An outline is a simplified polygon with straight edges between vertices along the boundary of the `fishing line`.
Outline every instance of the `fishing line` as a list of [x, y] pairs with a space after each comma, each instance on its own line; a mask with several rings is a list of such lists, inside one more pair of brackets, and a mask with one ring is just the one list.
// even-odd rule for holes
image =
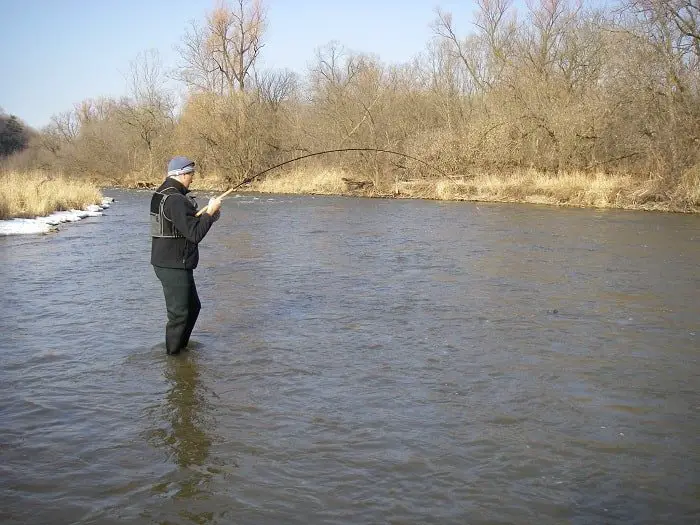
[[[443, 175], [454, 182], [456, 182], [452, 177], [443, 171], [421, 159], [399, 152], [389, 150], [374, 148], [343, 148], [317, 152], [308, 154], [288, 160], [266, 169], [252, 176], [245, 179], [222, 194], [217, 198], [221, 199], [236, 189], [252, 181], [258, 177], [272, 170], [293, 162], [318, 155], [341, 152], [362, 151], [378, 152], [391, 154], [401, 156], [419, 162]], [[208, 204], [195, 215], [199, 216], [208, 209]]]

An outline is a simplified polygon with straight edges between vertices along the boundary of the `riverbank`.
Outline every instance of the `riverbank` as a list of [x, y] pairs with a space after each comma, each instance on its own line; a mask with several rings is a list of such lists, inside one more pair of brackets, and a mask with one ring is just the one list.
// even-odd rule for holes
[[89, 217], [101, 217], [105, 209], [110, 207], [113, 199], [109, 197], [104, 197], [100, 204], [95, 204], [89, 205], [84, 209], [73, 209], [53, 212], [46, 216], [38, 216], [34, 218], [15, 218], [0, 220], [0, 236], [14, 235], [41, 234], [51, 233], [57, 231], [59, 226], [64, 223], [73, 223]]
[[113, 199], [104, 196], [95, 184], [62, 176], [50, 176], [41, 172], [24, 173], [12, 172], [0, 174], [0, 183], [2, 187], [0, 194], [0, 236], [12, 235], [48, 233], [57, 230], [59, 224], [78, 221], [88, 217], [95, 217], [103, 215], [103, 210], [108, 208]]
[[91, 182], [71, 178], [61, 175], [54, 176], [37, 171], [24, 173], [14, 172], [0, 174], [0, 184], [2, 188], [0, 195], [0, 220], [15, 219], [32, 219], [38, 217], [45, 217], [55, 212], [59, 212], [75, 210], [88, 210], [88, 206], [102, 206], [104, 198], [98, 186]]
[[[640, 180], [630, 175], [621, 175], [572, 173], [556, 175], [543, 174], [532, 170], [523, 170], [502, 174], [478, 174], [468, 177], [418, 180], [396, 180], [391, 188], [377, 189], [371, 180], [339, 170], [306, 170], [289, 171], [267, 176], [244, 186], [242, 190], [264, 193], [295, 194], [340, 195], [382, 198], [417, 199], [455, 201], [499, 202], [541, 204], [565, 207], [602, 208], [690, 213], [700, 213], [700, 176], [689, 176], [670, 193], [658, 179]], [[192, 190], [224, 191], [230, 186], [222, 177], [207, 175], [194, 179]], [[153, 188], [162, 181], [133, 182], [129, 187]]]

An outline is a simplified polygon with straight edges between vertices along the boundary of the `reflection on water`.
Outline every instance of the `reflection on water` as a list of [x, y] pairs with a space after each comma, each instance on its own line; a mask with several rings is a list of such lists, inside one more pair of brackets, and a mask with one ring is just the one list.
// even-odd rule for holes
[[[163, 374], [167, 387], [163, 404], [155, 409], [149, 409], [147, 415], [157, 426], [148, 433], [148, 442], [155, 448], [164, 450], [169, 458], [179, 469], [153, 486], [153, 491], [185, 502], [208, 498], [207, 484], [212, 479], [212, 472], [207, 468], [209, 452], [212, 444], [212, 418], [206, 392], [200, 378], [200, 358], [195, 351], [188, 351], [175, 358], [166, 358], [163, 364]], [[193, 512], [189, 506], [177, 510], [180, 516], [195, 523], [206, 523], [212, 520], [213, 515], [211, 511]]]
[[166, 361], [165, 376], [170, 385], [166, 397], [168, 414], [171, 425], [171, 431], [166, 435], [165, 444], [173, 449], [175, 462], [182, 468], [187, 468], [193, 465], [200, 466], [204, 464], [212, 441], [206, 432], [206, 399], [199, 383], [198, 358], [193, 355], [186, 355], [181, 359], [170, 359]]
[[700, 343], [700, 273], [700, 223], [697, 217], [517, 206], [452, 203], [311, 197], [243, 196], [226, 202], [223, 216], [202, 245], [197, 281], [203, 307], [194, 335], [199, 345], [176, 358], [164, 355], [162, 290], [149, 265], [148, 192], [124, 192], [105, 217], [72, 226], [51, 237], [0, 238], [0, 279], [3, 283], [0, 349], [0, 522], [4, 524], [310, 524], [387, 523], [422, 524], [697, 524], [700, 516]]

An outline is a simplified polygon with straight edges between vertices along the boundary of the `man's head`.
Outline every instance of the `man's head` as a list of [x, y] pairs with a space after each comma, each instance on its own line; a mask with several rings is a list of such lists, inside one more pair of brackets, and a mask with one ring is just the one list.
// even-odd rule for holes
[[183, 156], [176, 156], [169, 161], [167, 175], [176, 179], [180, 182], [187, 188], [189, 188], [195, 171], [195, 162]]

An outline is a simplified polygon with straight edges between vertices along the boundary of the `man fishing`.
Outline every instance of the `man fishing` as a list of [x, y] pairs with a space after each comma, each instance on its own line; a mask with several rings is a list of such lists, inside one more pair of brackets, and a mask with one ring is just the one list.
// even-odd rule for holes
[[197, 214], [197, 205], [193, 198], [187, 194], [195, 173], [195, 162], [183, 156], [176, 156], [169, 162], [166, 179], [152, 196], [150, 207], [150, 217], [152, 244], [151, 261], [155, 272], [163, 287], [168, 318], [165, 337], [167, 355], [178, 355], [187, 345], [201, 308], [192, 271], [197, 267], [199, 259], [198, 246], [220, 215], [221, 198], [212, 198], [202, 213]]

